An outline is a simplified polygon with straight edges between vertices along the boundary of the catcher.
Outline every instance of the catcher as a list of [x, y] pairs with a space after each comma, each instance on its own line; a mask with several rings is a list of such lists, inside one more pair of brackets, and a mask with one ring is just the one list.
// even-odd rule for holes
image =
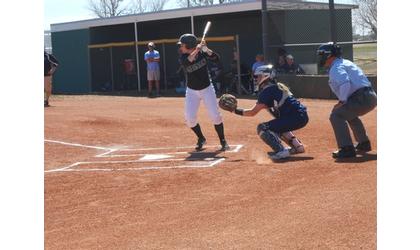
[[[268, 153], [269, 157], [274, 160], [286, 158], [293, 154], [302, 153], [305, 151], [303, 145], [292, 132], [293, 131], [304, 127], [308, 122], [308, 116], [306, 111], [306, 107], [301, 104], [292, 94], [284, 84], [275, 82], [274, 77], [275, 73], [272, 65], [264, 65], [257, 68], [253, 74], [257, 77], [256, 84], [257, 82], [258, 98], [257, 103], [250, 109], [237, 108], [237, 101], [234, 96], [227, 94], [223, 95], [219, 100], [219, 106], [223, 109], [242, 116], [254, 116], [263, 109], [266, 109], [273, 115], [274, 119], [267, 122], [260, 123], [257, 127], [257, 132], [261, 139], [272, 148], [274, 152]], [[290, 147], [283, 147], [281, 140], [285, 141]]]

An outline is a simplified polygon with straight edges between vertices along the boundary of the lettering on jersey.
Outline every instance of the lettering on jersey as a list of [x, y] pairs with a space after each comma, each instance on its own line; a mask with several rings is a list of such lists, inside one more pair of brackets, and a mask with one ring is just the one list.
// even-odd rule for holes
[[192, 73], [192, 72], [197, 70], [205, 66], [206, 66], [207, 62], [205, 58], [204, 58], [199, 61], [189, 66], [185, 67], [185, 69], [188, 73]]

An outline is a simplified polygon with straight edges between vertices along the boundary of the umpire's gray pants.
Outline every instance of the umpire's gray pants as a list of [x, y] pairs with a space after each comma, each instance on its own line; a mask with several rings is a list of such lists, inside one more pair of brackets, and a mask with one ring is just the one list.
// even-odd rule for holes
[[367, 113], [375, 108], [377, 104], [377, 98], [376, 94], [373, 89], [369, 87], [366, 87], [358, 90], [350, 96], [345, 104], [338, 108], [332, 110], [330, 117], [330, 121], [334, 131], [338, 147], [351, 146], [353, 144], [347, 123], [349, 124], [352, 131], [357, 142], [364, 142], [369, 140], [362, 122], [358, 117]]

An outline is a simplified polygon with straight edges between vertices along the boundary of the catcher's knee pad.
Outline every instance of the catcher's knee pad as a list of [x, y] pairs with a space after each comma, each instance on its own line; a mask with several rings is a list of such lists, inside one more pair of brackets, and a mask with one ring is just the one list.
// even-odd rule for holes
[[269, 127], [267, 123], [262, 123], [257, 126], [257, 132], [260, 138], [276, 152], [280, 151], [284, 149], [283, 145], [282, 145], [278, 135], [274, 132], [270, 130], [269, 131]]

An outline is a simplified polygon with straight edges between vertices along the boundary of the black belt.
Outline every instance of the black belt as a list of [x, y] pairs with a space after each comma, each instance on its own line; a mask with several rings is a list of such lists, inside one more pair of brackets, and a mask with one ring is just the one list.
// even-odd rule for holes
[[364, 87], [360, 88], [354, 92], [348, 97], [351, 98], [366, 91], [370, 91], [374, 89], [373, 88], [369, 86], [370, 87]]

